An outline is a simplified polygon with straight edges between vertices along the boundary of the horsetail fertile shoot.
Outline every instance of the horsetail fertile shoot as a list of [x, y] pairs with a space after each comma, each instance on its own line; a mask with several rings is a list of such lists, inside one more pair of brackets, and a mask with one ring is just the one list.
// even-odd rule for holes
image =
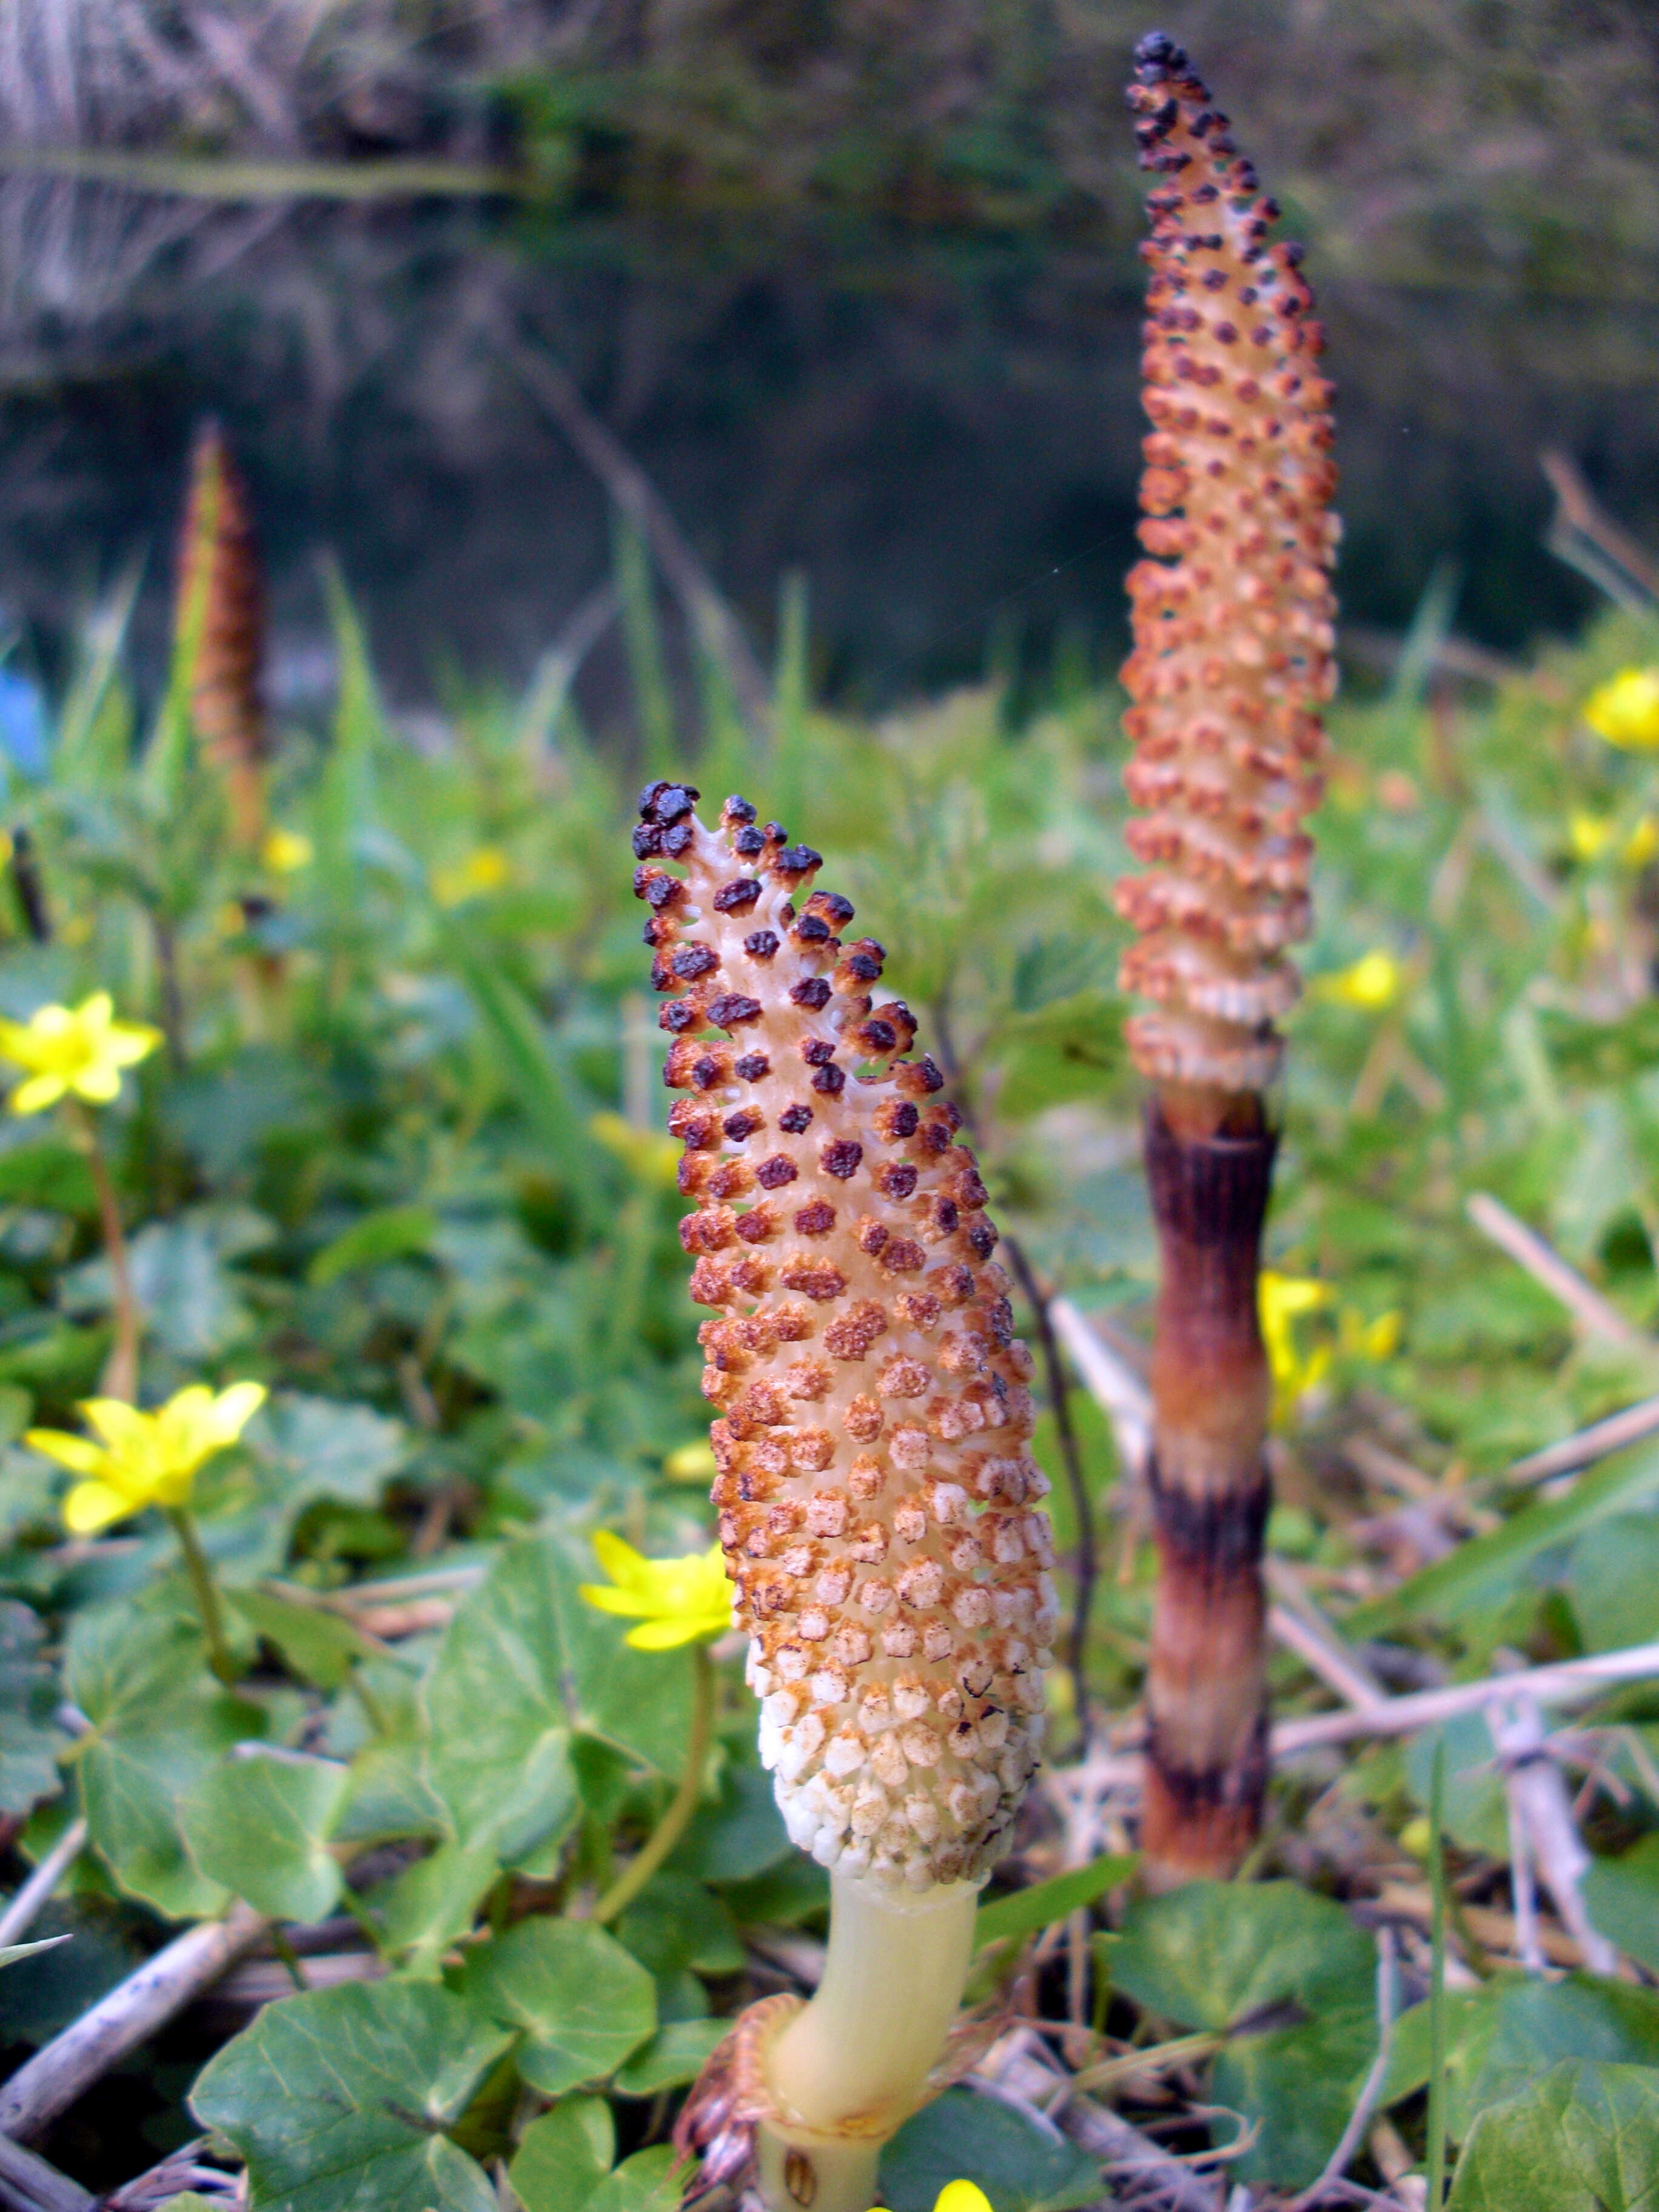
[[1270, 1493], [1263, 1449], [1272, 1391], [1257, 1320], [1259, 1245], [1277, 1140], [1269, 1096], [1283, 1054], [1275, 1025], [1300, 990], [1285, 949], [1309, 932], [1311, 842], [1301, 824], [1322, 793], [1322, 706], [1333, 690], [1331, 388], [1315, 366], [1324, 343], [1294, 245], [1268, 242], [1277, 214], [1184, 52], [1159, 33], [1143, 40], [1129, 95], [1143, 167], [1152, 173], [1144, 382], [1143, 559], [1129, 574], [1134, 647], [1122, 674], [1128, 696], [1130, 848], [1146, 872], [1119, 884], [1118, 908], [1139, 933], [1122, 965], [1123, 985], [1154, 1002], [1127, 1027], [1133, 1059], [1152, 1088], [1146, 1110], [1146, 1163], [1162, 1260], [1153, 1358], [1153, 1498], [1160, 1563], [1150, 1664], [1144, 1844], [1154, 1883], [1233, 1872], [1258, 1831], [1267, 1769], [1261, 1552]]
[[932, 1060], [908, 1057], [917, 1024], [902, 1003], [872, 1001], [885, 956], [872, 939], [848, 939], [849, 902], [811, 887], [821, 859], [738, 797], [726, 800], [717, 832], [698, 821], [692, 790], [658, 781], [645, 791], [635, 847], [665, 1030], [681, 1189], [696, 1205], [682, 1224], [694, 1298], [713, 1310], [700, 1331], [718, 1473], [713, 1495], [761, 1712], [761, 1746], [791, 1838], [831, 1872], [832, 1913], [826, 1973], [812, 2002], [770, 1997], [744, 2014], [686, 2109], [680, 2141], [701, 2151], [708, 2184], [753, 2175], [769, 2207], [866, 2212], [882, 2144], [935, 2087], [968, 1972], [978, 1888], [1009, 1838], [1038, 1756], [1044, 1671], [1057, 1619], [1042, 1474], [1030, 1455], [1031, 1358], [1018, 1340], [979, 1175]]

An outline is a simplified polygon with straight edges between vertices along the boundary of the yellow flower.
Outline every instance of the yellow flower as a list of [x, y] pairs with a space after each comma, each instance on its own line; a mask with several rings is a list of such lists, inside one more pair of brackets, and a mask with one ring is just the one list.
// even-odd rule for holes
[[1391, 1358], [1400, 1346], [1404, 1319], [1399, 1310], [1389, 1310], [1368, 1323], [1358, 1309], [1344, 1306], [1338, 1314], [1338, 1349], [1344, 1358], [1380, 1363]]
[[1659, 750], [1659, 667], [1623, 669], [1592, 692], [1583, 710], [1583, 719], [1593, 731], [1608, 743], [1628, 750]]
[[512, 865], [506, 854], [496, 847], [477, 847], [458, 863], [433, 869], [430, 880], [434, 896], [439, 904], [448, 909], [475, 897], [501, 890], [512, 878]]
[[705, 1437], [681, 1446], [668, 1454], [664, 1462], [664, 1473], [671, 1480], [688, 1482], [705, 1482], [712, 1480], [718, 1468], [711, 1443]]
[[1571, 847], [1575, 858], [1584, 863], [1593, 863], [1606, 849], [1615, 834], [1614, 824], [1610, 819], [1576, 810], [1570, 817], [1569, 834]]
[[1633, 869], [1645, 866], [1659, 852], [1659, 825], [1651, 815], [1644, 815], [1638, 821], [1621, 849], [1620, 859], [1624, 865]]
[[178, 1507], [188, 1503], [196, 1472], [213, 1454], [235, 1442], [267, 1395], [264, 1385], [244, 1381], [216, 1394], [205, 1385], [188, 1385], [154, 1413], [144, 1413], [118, 1399], [90, 1399], [80, 1409], [100, 1441], [56, 1430], [31, 1430], [24, 1436], [26, 1443], [82, 1478], [67, 1493], [63, 1509], [65, 1525], [74, 1535], [90, 1534], [149, 1506]]
[[161, 1040], [161, 1032], [149, 1025], [114, 1022], [110, 994], [100, 991], [75, 1010], [52, 1004], [38, 1009], [27, 1024], [0, 1019], [0, 1055], [28, 1071], [28, 1079], [15, 1089], [9, 1102], [11, 1112], [24, 1115], [44, 1109], [70, 1091], [88, 1101], [105, 1104], [118, 1097], [122, 1070], [143, 1060]]
[[965, 2179], [957, 2179], [947, 2184], [936, 2198], [933, 2212], [994, 2212], [989, 2200], [977, 2185]]
[[599, 1611], [637, 1619], [641, 1625], [629, 1631], [624, 1640], [636, 1650], [664, 1650], [697, 1641], [711, 1641], [727, 1632], [732, 1621], [732, 1592], [720, 1546], [670, 1560], [649, 1560], [615, 1534], [601, 1529], [593, 1535], [593, 1547], [610, 1583], [580, 1586], [580, 1595]]
[[1388, 950], [1375, 949], [1344, 969], [1318, 979], [1316, 988], [1321, 995], [1338, 1002], [1370, 1012], [1379, 1012], [1392, 1003], [1399, 994], [1405, 979], [1402, 965]]
[[670, 1188], [676, 1188], [681, 1149], [667, 1133], [640, 1128], [614, 1111], [605, 1110], [593, 1115], [588, 1122], [589, 1133], [618, 1158], [641, 1182]]
[[266, 868], [275, 874], [286, 875], [299, 872], [310, 865], [313, 857], [313, 848], [311, 840], [303, 835], [278, 827], [271, 829], [264, 838], [261, 849], [261, 856]]
[[1297, 1316], [1327, 1305], [1331, 1297], [1330, 1286], [1316, 1279], [1285, 1276], [1264, 1269], [1258, 1280], [1259, 1322], [1273, 1382], [1275, 1419], [1284, 1420], [1299, 1401], [1320, 1382], [1330, 1365], [1330, 1346], [1322, 1344], [1304, 1357], [1297, 1346], [1292, 1323]]

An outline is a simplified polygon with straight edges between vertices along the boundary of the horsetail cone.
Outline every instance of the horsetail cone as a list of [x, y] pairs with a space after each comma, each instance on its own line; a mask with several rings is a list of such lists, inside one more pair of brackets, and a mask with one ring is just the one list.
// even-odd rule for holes
[[910, 1056], [917, 1024], [902, 1002], [874, 1000], [884, 953], [871, 938], [850, 939], [851, 903], [811, 887], [820, 857], [732, 797], [712, 831], [696, 817], [694, 790], [658, 781], [642, 794], [636, 878], [670, 1045], [665, 1079], [681, 1091], [668, 1125], [684, 1142], [679, 1187], [696, 1203], [681, 1225], [695, 1299], [712, 1310], [700, 1329], [718, 1475], [712, 1492], [761, 1710], [760, 1745], [790, 1837], [833, 1874], [825, 1976], [811, 2005], [770, 1998], [743, 2014], [685, 2106], [676, 2141], [701, 2157], [701, 2188], [755, 2184], [766, 2206], [862, 2212], [873, 2199], [879, 2147], [951, 2072], [944, 2053], [967, 1977], [978, 1887], [1007, 1844], [1038, 1756], [1044, 1671], [1057, 1619], [1043, 1476], [1031, 1456], [1030, 1356], [1017, 1340], [982, 1183], [932, 1060]]
[[761, 1746], [791, 1838], [824, 1865], [915, 1889], [983, 1876], [1006, 1844], [1037, 1756], [1043, 1680], [1057, 1616], [1043, 1476], [1030, 1455], [1031, 1357], [1013, 1335], [1007, 1279], [995, 1262], [985, 1189], [932, 1059], [907, 1057], [917, 1024], [901, 1002], [872, 1003], [884, 953], [872, 939], [847, 939], [851, 903], [811, 887], [821, 858], [733, 797], [713, 833], [696, 819], [690, 790], [654, 782], [643, 796], [635, 891], [653, 909], [647, 932], [670, 1046], [665, 1080], [684, 1092], [668, 1121], [684, 1144], [679, 1188], [696, 1203], [681, 1225], [695, 1299], [714, 1312], [700, 1330], [719, 1474], [712, 1492], [762, 1711]]
[[225, 778], [234, 829], [240, 845], [257, 847], [265, 825], [262, 768], [268, 749], [268, 731], [261, 691], [266, 626], [264, 581], [250, 495], [222, 428], [210, 420], [197, 434], [191, 457], [190, 478], [178, 556], [177, 619], [181, 643], [189, 656], [187, 673], [192, 715], [207, 757]]
[[1149, 1730], [1143, 1843], [1154, 1882], [1232, 1872], [1258, 1830], [1267, 1771], [1261, 1544], [1269, 1498], [1263, 1450], [1271, 1389], [1256, 1318], [1258, 1254], [1276, 1140], [1266, 1097], [1283, 1056], [1276, 1026], [1300, 989], [1285, 949], [1309, 933], [1311, 842], [1302, 823], [1320, 798], [1324, 740], [1319, 710], [1334, 687], [1331, 389], [1315, 366], [1324, 343], [1295, 246], [1269, 242], [1277, 214], [1185, 55], [1160, 33], [1142, 40], [1129, 96], [1143, 167], [1152, 173], [1144, 378], [1143, 559], [1129, 574], [1134, 646], [1126, 667], [1128, 797], [1141, 811], [1125, 834], [1145, 872], [1118, 884], [1118, 908], [1138, 933], [1121, 969], [1123, 986], [1153, 1002], [1127, 1027], [1133, 1059], [1150, 1083], [1146, 1161], [1163, 1263], [1153, 1358], [1153, 1494], [1160, 1561], [1148, 1685]]

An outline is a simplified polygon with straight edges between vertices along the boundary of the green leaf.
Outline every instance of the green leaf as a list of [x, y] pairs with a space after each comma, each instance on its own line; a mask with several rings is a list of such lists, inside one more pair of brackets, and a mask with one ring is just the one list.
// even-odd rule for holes
[[0, 1155], [0, 1204], [28, 1206], [77, 1215], [89, 1215], [96, 1210], [96, 1194], [86, 1158], [78, 1151], [53, 1139], [45, 1138], [7, 1147]]
[[1659, 1834], [1650, 1833], [1618, 1857], [1596, 1856], [1583, 1877], [1581, 1893], [1593, 1924], [1624, 1953], [1652, 1972], [1659, 1973]]
[[879, 2181], [890, 2212], [931, 2212], [939, 2191], [954, 2179], [969, 2178], [985, 2191], [995, 2212], [1061, 2212], [1099, 2200], [1103, 2185], [1098, 2164], [1028, 2114], [987, 2095], [957, 2088], [948, 2091], [908, 2121], [882, 2153]]
[[658, 1874], [617, 1922], [617, 1937], [655, 1977], [668, 1978], [685, 1970], [714, 1976], [743, 1972], [747, 1959], [726, 1905], [690, 1876], [665, 1870]]
[[70, 1741], [52, 1720], [58, 1699], [53, 1673], [37, 1656], [45, 1639], [45, 1627], [29, 1607], [20, 1603], [0, 1601], [0, 1814], [21, 1814], [61, 1787], [56, 1760]]
[[482, 1899], [496, 1877], [499, 1868], [492, 1837], [487, 1832], [464, 1843], [447, 1842], [365, 1898], [362, 1909], [377, 1932], [381, 1950], [399, 1960], [404, 1972], [417, 1979], [435, 1978], [446, 1954], [471, 1926]]
[[693, 2081], [732, 2026], [726, 2019], [678, 2020], [664, 2026], [618, 2070], [612, 2086], [619, 2094], [636, 2098], [650, 2098], [660, 2091]]
[[495, 2194], [479, 2166], [445, 2136], [511, 2037], [479, 2019], [460, 1999], [436, 1985], [399, 1982], [344, 1986], [273, 2002], [214, 2057], [197, 2082], [190, 2102], [200, 2122], [223, 2133], [247, 2161], [252, 2200], [261, 2212], [497, 2212]]
[[1557, 2065], [1515, 2097], [1480, 2115], [1458, 2163], [1447, 2212], [1651, 2212], [1659, 2203], [1659, 2074], [1646, 2067], [1569, 2062]]
[[198, 1865], [210, 1879], [222, 1883], [261, 1912], [304, 1923], [320, 1919], [334, 1906], [342, 1889], [342, 1874], [327, 1845], [348, 1788], [349, 1770], [335, 1762], [263, 1747], [245, 1755], [234, 1755], [210, 1770], [181, 1811], [184, 1836]]
[[1565, 1496], [1525, 1506], [1490, 1533], [1470, 1538], [1383, 1596], [1364, 1602], [1346, 1616], [1345, 1627], [1351, 1635], [1363, 1635], [1407, 1620], [1455, 1619], [1462, 1609], [1507, 1584], [1534, 1557], [1659, 1489], [1659, 1449], [1650, 1446], [1630, 1449], [1577, 1480]]
[[1115, 1985], [1151, 2011], [1184, 2027], [1226, 2031], [1273, 2008], [1292, 2005], [1309, 2014], [1374, 2002], [1375, 1952], [1370, 1942], [1338, 1905], [1286, 1881], [1258, 1884], [1196, 1881], [1133, 1906], [1112, 1956]]
[[997, 1094], [998, 1112], [1010, 1120], [1020, 1120], [1079, 1098], [1098, 1098], [1124, 1060], [1123, 1000], [1092, 987], [1047, 1004], [1036, 1011], [1012, 1017], [1000, 1027], [988, 1055], [1002, 1066], [1003, 1079]]
[[594, 2190], [610, 2172], [615, 2154], [615, 2130], [609, 2106], [602, 2097], [569, 2097], [530, 2123], [508, 2169], [508, 2180], [525, 2212], [582, 2212]]
[[1315, 2179], [1346, 2122], [1358, 2081], [1376, 2048], [1375, 1953], [1370, 1942], [1338, 1905], [1291, 1883], [1238, 1884], [1195, 1882], [1135, 1905], [1111, 1957], [1115, 1985], [1152, 2012], [1185, 2027], [1223, 2031], [1229, 2039], [1215, 2061], [1211, 2100], [1260, 2124], [1255, 2146], [1236, 2166], [1239, 2177], [1296, 2188]]
[[1410, 1738], [1403, 1749], [1406, 1780], [1416, 1803], [1426, 1812], [1430, 1804], [1436, 1747], [1443, 1746], [1445, 1830], [1460, 1846], [1504, 1858], [1509, 1851], [1508, 1805], [1503, 1775], [1484, 1714], [1462, 1715]]
[[227, 1591], [227, 1601], [264, 1640], [274, 1647], [296, 1677], [319, 1688], [331, 1692], [343, 1686], [356, 1661], [374, 1656], [374, 1648], [348, 1619], [320, 1607], [299, 1603], [264, 1589], [249, 1588]]
[[[1659, 1996], [1646, 1990], [1585, 1976], [1575, 1976], [1557, 1984], [1510, 1977], [1447, 1995], [1447, 2129], [1453, 2141], [1467, 2140], [1480, 2112], [1517, 2094], [1545, 2068], [1567, 2059], [1659, 2065]], [[1397, 2021], [1383, 2095], [1390, 2104], [1423, 2087], [1429, 2077], [1429, 2008], [1425, 2002], [1413, 2008]]]
[[65, 1685], [70, 1697], [92, 1725], [74, 1747], [90, 1838], [125, 1887], [172, 1918], [203, 1917], [222, 1909], [228, 1893], [198, 1870], [188, 1855], [179, 1828], [179, 1808], [233, 1742], [259, 1735], [264, 1724], [258, 1709], [225, 1694], [206, 1673], [200, 1632], [181, 1620], [111, 1607], [79, 1614], [71, 1626], [65, 1660]]
[[1041, 1883], [997, 1898], [981, 1906], [975, 1919], [975, 1948], [1005, 1939], [1021, 1939], [1091, 1904], [1102, 1894], [1128, 1879], [1139, 1862], [1136, 1855], [1108, 1856]]
[[297, 1393], [285, 1392], [276, 1395], [259, 1412], [246, 1433], [247, 1443], [264, 1476], [291, 1515], [313, 1498], [325, 1498], [367, 1506], [375, 1504], [386, 1480], [402, 1466], [408, 1455], [408, 1438], [402, 1425], [362, 1405], [346, 1404]]
[[356, 1269], [377, 1266], [392, 1259], [426, 1252], [437, 1231], [437, 1218], [429, 1208], [417, 1205], [393, 1206], [367, 1214], [320, 1249], [313, 1258], [307, 1271], [307, 1282], [320, 1288]]
[[614, 1621], [586, 1607], [577, 1594], [579, 1581], [589, 1577], [557, 1537], [522, 1537], [507, 1547], [485, 1582], [458, 1606], [425, 1690], [432, 1734], [431, 1776], [464, 1837], [488, 1826], [498, 1835], [503, 1858], [511, 1858], [574, 1820], [577, 1803], [568, 1747], [577, 1731], [596, 1735], [659, 1771], [677, 1773], [690, 1725], [690, 1676], [681, 1656], [636, 1653], [623, 1643]]
[[582, 2212], [678, 2212], [683, 2193], [677, 2154], [672, 2145], [663, 2143], [635, 2153], [604, 2179], [582, 2209]]
[[471, 1953], [461, 1988], [477, 2012], [526, 2032], [518, 2064], [526, 2081], [549, 2097], [608, 2075], [653, 2033], [656, 2025], [655, 1994], [651, 1977], [615, 1940], [587, 1923], [536, 1917], [521, 1921], [499, 1939]]
[[254, 1318], [224, 1267], [224, 1261], [270, 1241], [270, 1225], [246, 1208], [195, 1208], [172, 1221], [148, 1223], [131, 1241], [131, 1259], [133, 1286], [152, 1334], [179, 1359], [192, 1363], [215, 1360], [250, 1334]]
[[793, 1850], [777, 1809], [770, 1776], [758, 1765], [729, 1761], [722, 1770], [717, 1801], [701, 1806], [672, 1856], [672, 1868], [716, 1884], [746, 1881], [782, 1861]]
[[1615, 1516], [1589, 1529], [1573, 1547], [1565, 1578], [1569, 1600], [1586, 1650], [1599, 1652], [1643, 1644], [1659, 1637], [1659, 1516], [1650, 1512]]

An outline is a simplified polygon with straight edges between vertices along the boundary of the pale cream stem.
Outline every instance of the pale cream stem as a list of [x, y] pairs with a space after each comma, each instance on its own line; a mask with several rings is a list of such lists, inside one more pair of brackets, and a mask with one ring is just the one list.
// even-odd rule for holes
[[980, 1884], [969, 1881], [936, 1885], [921, 1893], [887, 1888], [862, 1876], [833, 1875], [830, 1939], [823, 1977], [811, 2002], [781, 2031], [764, 2064], [775, 2118], [762, 2123], [759, 2139], [760, 2184], [769, 2212], [869, 2212], [882, 2146], [921, 2103], [928, 2075], [939, 2059], [959, 2006], [973, 1953], [973, 1933]]

